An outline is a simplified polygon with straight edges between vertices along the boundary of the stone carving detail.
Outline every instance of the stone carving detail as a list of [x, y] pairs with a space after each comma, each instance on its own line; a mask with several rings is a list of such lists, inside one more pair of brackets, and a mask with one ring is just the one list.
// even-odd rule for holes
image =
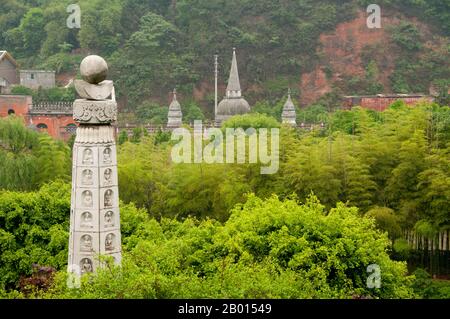
[[83, 192], [82, 195], [83, 206], [86, 207], [93, 207], [93, 201], [92, 192], [87, 190]]
[[111, 150], [109, 147], [107, 148], [103, 151], [103, 163], [106, 164], [110, 164], [111, 162]]
[[80, 246], [81, 251], [88, 252], [92, 251], [92, 237], [89, 235], [84, 235], [81, 237], [81, 241]]
[[82, 184], [85, 185], [93, 185], [93, 172], [91, 170], [87, 169], [82, 172]]
[[83, 159], [82, 163], [85, 165], [92, 165], [93, 163], [93, 153], [91, 149], [90, 148], [86, 148], [83, 153]]
[[114, 245], [115, 235], [111, 233], [107, 235], [105, 241], [105, 249], [106, 251], [110, 251], [114, 250]]
[[105, 192], [104, 201], [105, 208], [106, 207], [112, 207], [113, 205], [113, 191], [109, 189]]
[[84, 228], [91, 228], [93, 227], [92, 222], [92, 214], [89, 212], [83, 212], [81, 216], [81, 222], [80, 226]]
[[108, 100], [104, 101], [78, 100], [77, 99], [74, 103], [73, 119], [81, 123], [109, 123], [113, 122], [117, 120], [117, 105], [115, 101]]
[[105, 227], [114, 227], [114, 213], [111, 211], [107, 211], [105, 214], [104, 223], [105, 221]]
[[104, 175], [104, 185], [108, 186], [112, 184], [112, 170], [108, 168], [108, 169], [105, 170]]
[[110, 144], [115, 142], [114, 135], [114, 129], [112, 126], [102, 125], [96, 125], [88, 126], [84, 125], [77, 128], [75, 143], [80, 144], [103, 144], [105, 143]]
[[81, 273], [82, 274], [86, 273], [94, 271], [93, 270], [92, 261], [88, 258], [83, 258], [80, 263]]

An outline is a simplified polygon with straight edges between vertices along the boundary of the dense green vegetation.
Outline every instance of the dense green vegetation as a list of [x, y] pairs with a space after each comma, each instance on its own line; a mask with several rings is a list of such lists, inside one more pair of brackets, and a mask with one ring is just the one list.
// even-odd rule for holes
[[69, 147], [61, 141], [54, 140], [49, 136], [24, 127], [23, 119], [11, 115], [8, 119], [0, 119], [0, 189], [25, 190], [31, 190], [49, 181], [61, 178], [61, 179], [70, 180], [71, 157]]
[[[227, 1], [213, 0], [160, 0], [156, 1], [136, 0], [112, 0], [107, 5], [101, 0], [80, 0], [81, 14], [81, 29], [66, 28], [66, 6], [74, 1], [66, 0], [31, 1], [19, 0], [4, 0], [0, 5], [0, 48], [9, 50], [24, 67], [48, 68], [63, 72], [72, 72], [77, 69], [81, 58], [89, 53], [96, 53], [105, 57], [110, 64], [122, 107], [131, 111], [139, 110], [148, 117], [139, 120], [160, 123], [167, 95], [176, 85], [189, 101], [195, 87], [204, 81], [212, 81], [212, 55], [219, 53], [221, 60], [219, 73], [223, 84], [227, 78], [232, 47], [238, 47], [241, 78], [249, 101], [276, 105], [288, 86], [299, 82], [298, 76], [321, 64], [328, 78], [335, 72], [317, 51], [320, 35], [334, 30], [337, 24], [355, 18], [357, 13], [365, 10], [370, 1], [362, 0], [349, 0], [343, 1], [317, 0], [287, 1], [280, 3], [269, 0], [250, 1], [234, 0]], [[448, 43], [450, 2], [439, 0], [415, 1], [384, 0], [378, 2], [384, 13], [395, 12], [401, 13], [400, 23], [386, 26], [390, 37], [390, 43], [365, 47], [361, 60], [366, 71], [364, 75], [355, 75], [332, 84], [339, 94], [372, 94], [391, 91], [399, 93], [416, 92], [427, 92], [431, 83], [440, 84], [450, 81], [450, 55]], [[441, 42], [434, 39], [432, 47], [426, 45], [428, 34], [414, 23], [413, 16], [431, 26], [431, 34], [445, 36]], [[386, 72], [393, 68], [389, 88], [380, 84], [380, 71]], [[211, 117], [212, 95], [206, 95], [200, 102], [205, 108], [207, 118]], [[394, 66], [386, 65], [387, 55], [394, 57]], [[249, 90], [250, 84], [259, 88]], [[257, 109], [265, 108], [260, 104]]]
[[[388, 26], [389, 43], [365, 47], [361, 56], [364, 73], [333, 83], [332, 91], [297, 113], [298, 123], [319, 123], [310, 130], [295, 130], [279, 123], [287, 86], [297, 87], [298, 77], [324, 62], [317, 50], [321, 33], [333, 31], [338, 23], [351, 20], [372, 1], [364, 0], [301, 0], [297, 1], [247, 0], [110, 0], [81, 0], [82, 28], [66, 29], [67, 9], [72, 0], [2, 0], [0, 7], [0, 48], [10, 51], [23, 67], [54, 69], [59, 73], [74, 73], [84, 55], [94, 53], [104, 56], [110, 65], [121, 105], [130, 112], [120, 114], [123, 122], [161, 124], [166, 122], [168, 93], [176, 86], [182, 97], [183, 122], [211, 118], [211, 110], [204, 111], [201, 104], [212, 106], [212, 95], [195, 100], [193, 89], [212, 76], [212, 55], [221, 54], [220, 81], [226, 82], [232, 46], [238, 47], [240, 72], [247, 98], [253, 103], [252, 114], [237, 116], [224, 123], [224, 128], [280, 128], [280, 169], [275, 175], [260, 175], [261, 164], [174, 164], [171, 160], [171, 135], [161, 131], [150, 135], [138, 125], [130, 136], [124, 131], [118, 135], [118, 149], [123, 255], [122, 268], [112, 266], [109, 260], [102, 260], [108, 267], [82, 279], [82, 289], [68, 289], [66, 271], [70, 202], [70, 146], [24, 126], [21, 119], [11, 116], [0, 121], [0, 297], [77, 298], [433, 298], [449, 298], [449, 281], [436, 281], [420, 269], [408, 275], [406, 261], [410, 253], [403, 231], [411, 231], [430, 240], [450, 227], [450, 116], [448, 88], [450, 81], [450, 0], [381, 0], [383, 11], [400, 12], [398, 24]], [[356, 108], [351, 111], [338, 111], [342, 94], [373, 94], [391, 90], [399, 93], [426, 92], [432, 83], [439, 92], [436, 104], [422, 103], [413, 108], [398, 101], [383, 113]], [[71, 101], [76, 97], [73, 88], [32, 91], [19, 85], [12, 93], [32, 95], [34, 101]], [[367, 265], [378, 264], [382, 270], [382, 289], [367, 289]], [[382, 73], [388, 66], [386, 55], [393, 59], [388, 89], [380, 81]], [[335, 71], [325, 64], [326, 79], [332, 79]], [[427, 23], [431, 30], [422, 30], [413, 18]], [[41, 270], [50, 274], [45, 278], [36, 273]], [[293, 95], [301, 98], [302, 91], [293, 90]], [[442, 38], [425, 39], [431, 33]]]
[[[316, 127], [311, 132], [281, 127], [280, 148], [280, 171], [274, 175], [260, 175], [260, 164], [173, 164], [170, 159], [172, 140], [163, 132], [149, 136], [138, 131], [129, 139], [120, 134], [121, 143], [118, 152], [124, 258], [123, 268], [108, 268], [91, 279], [83, 279], [83, 289], [67, 290], [65, 269], [70, 203], [70, 188], [65, 174], [58, 175], [65, 180], [38, 188], [39, 182], [28, 188], [20, 184], [8, 184], [0, 194], [0, 227], [1, 231], [0, 282], [5, 297], [21, 296], [10, 289], [18, 289], [28, 297], [33, 296], [32, 291], [42, 297], [155, 297], [159, 298], [192, 297], [235, 297], [346, 298], [365, 296], [386, 298], [399, 297], [445, 298], [449, 294], [446, 282], [433, 282], [422, 272], [416, 272], [416, 277], [407, 277], [405, 263], [396, 262], [391, 258], [405, 260], [409, 254], [401, 231], [412, 230], [430, 239], [450, 226], [450, 165], [450, 108], [425, 103], [412, 108], [398, 102], [382, 113], [359, 109], [328, 114], [325, 127]], [[33, 264], [53, 267], [59, 270], [49, 290], [34, 290], [19, 281], [21, 276], [33, 278]], [[223, 127], [279, 127], [278, 123], [268, 116], [253, 114], [232, 118]], [[382, 289], [369, 290], [365, 284], [367, 266], [373, 263], [381, 265], [384, 276]], [[18, 136], [45, 138], [24, 128], [19, 120], [12, 118], [0, 120], [2, 127], [13, 127]], [[7, 156], [15, 156], [17, 139], [2, 137], [3, 145], [8, 145]], [[57, 163], [48, 159], [49, 178], [42, 177], [41, 182], [56, 179]], [[63, 157], [58, 163], [62, 168], [70, 164], [70, 157]], [[4, 170], [9, 181], [17, 170]], [[29, 193], [19, 192], [31, 188], [36, 190]]]
[[[411, 284], [413, 277], [407, 277], [405, 263], [390, 261], [387, 253], [389, 242], [386, 236], [374, 228], [374, 220], [360, 217], [355, 208], [348, 208], [341, 204], [327, 213], [315, 197], [311, 197], [304, 205], [299, 205], [296, 200], [281, 201], [275, 197], [265, 200], [250, 195], [245, 204], [234, 207], [229, 220], [223, 224], [210, 220], [199, 221], [190, 218], [181, 222], [171, 219], [163, 219], [159, 222], [149, 218], [145, 211], [136, 209], [131, 205], [121, 207], [124, 256], [123, 268], [108, 267], [93, 278], [83, 278], [81, 289], [68, 289], [65, 272], [57, 274], [55, 284], [43, 297], [84, 298], [350, 298], [354, 296], [370, 296], [384, 298], [405, 298], [414, 296]], [[51, 191], [61, 195], [69, 189], [54, 184], [29, 197], [8, 192], [2, 197], [0, 224], [9, 223], [3, 234], [11, 248], [18, 248], [26, 243], [26, 248], [5, 251], [2, 256], [1, 272], [11, 274], [11, 268], [7, 269], [7, 262], [14, 258], [26, 266], [28, 260], [23, 257], [23, 249], [30, 249], [39, 254], [40, 261], [57, 266], [60, 258], [46, 259], [41, 247], [46, 244], [51, 249], [60, 249], [60, 254], [66, 253], [67, 234], [61, 233], [60, 228], [63, 224], [54, 226], [46, 234], [44, 217], [53, 209], [68, 213], [70, 205], [67, 196], [51, 196], [49, 205], [42, 206]], [[16, 214], [15, 225], [8, 216], [17, 210], [8, 206], [19, 203], [22, 208], [35, 209], [44, 208], [43, 215], [36, 215], [37, 223], [33, 227], [33, 234], [23, 239], [8, 232], [31, 223], [24, 214]], [[381, 289], [368, 289], [366, 284], [367, 276], [366, 267], [373, 262], [382, 267], [385, 280]], [[12, 278], [2, 276], [3, 282]], [[60, 215], [52, 217], [57, 221]], [[10, 296], [19, 296], [14, 292]], [[34, 261], [33, 256], [26, 256]], [[38, 202], [31, 207], [33, 201]]]

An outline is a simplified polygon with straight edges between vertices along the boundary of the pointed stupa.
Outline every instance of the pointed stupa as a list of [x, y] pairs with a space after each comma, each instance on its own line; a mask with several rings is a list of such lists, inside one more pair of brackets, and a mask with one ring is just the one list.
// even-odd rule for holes
[[284, 124], [288, 124], [294, 126], [296, 126], [296, 114], [295, 107], [291, 98], [291, 91], [289, 87], [288, 94], [288, 98], [285, 104], [284, 105], [282, 113], [282, 121]]
[[237, 64], [237, 61], [235, 48], [233, 48], [233, 54], [231, 68], [228, 83], [226, 92], [227, 92], [226, 96], [229, 97], [240, 97], [241, 95], [241, 89]]
[[237, 63], [236, 52], [235, 48], [233, 48], [233, 55], [230, 72], [228, 83], [226, 91], [226, 95], [217, 107], [216, 122], [219, 125], [225, 120], [235, 115], [248, 113], [250, 110], [250, 105], [242, 96]]
[[176, 89], [174, 89], [173, 94], [173, 99], [169, 107], [167, 128], [176, 128], [181, 127], [182, 123], [182, 115], [181, 106], [179, 102], [177, 100], [177, 96]]

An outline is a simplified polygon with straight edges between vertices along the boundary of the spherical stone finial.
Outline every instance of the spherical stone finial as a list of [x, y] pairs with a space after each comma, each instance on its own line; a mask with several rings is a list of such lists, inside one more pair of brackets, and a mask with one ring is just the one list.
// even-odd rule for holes
[[97, 84], [105, 80], [107, 76], [108, 70], [108, 66], [106, 62], [102, 57], [95, 55], [86, 56], [82, 61], [80, 65], [80, 72], [83, 79], [87, 82], [91, 84]]

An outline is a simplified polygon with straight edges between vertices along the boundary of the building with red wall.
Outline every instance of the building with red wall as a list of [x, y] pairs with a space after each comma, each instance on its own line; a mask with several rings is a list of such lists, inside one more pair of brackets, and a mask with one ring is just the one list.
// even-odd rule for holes
[[417, 94], [406, 94], [384, 95], [380, 94], [373, 96], [345, 96], [343, 106], [344, 109], [350, 109], [356, 106], [377, 111], [382, 111], [386, 110], [389, 106], [398, 100], [404, 101], [407, 105], [414, 105], [422, 101], [431, 102], [435, 101], [432, 96]]
[[6, 117], [12, 114], [23, 118], [27, 126], [36, 130], [46, 132], [51, 136], [57, 139], [67, 140], [75, 133], [77, 125], [73, 118], [72, 102], [56, 102], [34, 103], [33, 104], [31, 96], [10, 95], [0, 95], [0, 117]]

